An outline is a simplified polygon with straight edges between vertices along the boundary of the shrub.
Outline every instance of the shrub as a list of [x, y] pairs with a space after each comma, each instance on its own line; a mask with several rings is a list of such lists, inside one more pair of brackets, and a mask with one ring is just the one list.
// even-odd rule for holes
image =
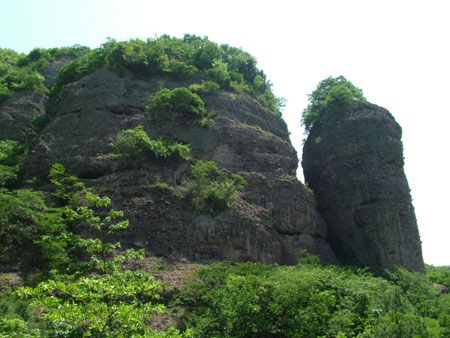
[[32, 90], [40, 94], [43, 94], [47, 92], [47, 90], [44, 84], [44, 77], [37, 72], [26, 68], [17, 68], [19, 67], [10, 69], [4, 76], [0, 77], [0, 103], [1, 103], [13, 95], [14, 92], [19, 90], [26, 89]]
[[150, 322], [154, 312], [164, 310], [163, 305], [155, 303], [158, 299], [162, 286], [147, 273], [143, 272], [123, 271], [119, 270], [102, 275], [84, 277], [72, 280], [62, 280], [54, 279], [42, 282], [35, 287], [20, 288], [16, 293], [22, 298], [31, 300], [31, 304], [41, 307], [42, 311], [41, 320], [47, 323], [47, 329], [52, 336], [67, 337], [85, 337], [89, 336], [98, 337], [122, 337], [149, 334], [153, 333], [153, 329], [144, 324]]
[[207, 77], [208, 79], [217, 83], [223, 88], [227, 89], [230, 88], [231, 79], [230, 75], [228, 71], [228, 64], [223, 62], [220, 60], [215, 60], [212, 65], [212, 68], [207, 71]]
[[194, 93], [199, 94], [209, 94], [214, 92], [220, 89], [220, 85], [213, 81], [206, 81], [202, 80], [200, 84], [194, 84], [190, 86], [189, 85], [189, 90]]
[[43, 264], [43, 260], [39, 250], [39, 246], [35, 241], [39, 239], [41, 234], [49, 233], [58, 228], [57, 222], [47, 224], [48, 219], [46, 214], [47, 208], [42, 193], [27, 189], [22, 189], [11, 191], [4, 189], [0, 189], [0, 240], [2, 244], [0, 251], [0, 258], [5, 266], [17, 266], [22, 269], [27, 270]]
[[28, 67], [34, 70], [41, 72], [53, 61], [58, 57], [63, 57], [76, 58], [86, 54], [91, 50], [87, 47], [78, 45], [75, 45], [70, 47], [54, 48], [45, 49], [43, 48], [37, 48], [33, 49], [30, 53], [23, 57], [18, 60], [18, 65], [22, 67]]
[[14, 52], [14, 51], [7, 49], [0, 49], [0, 103], [1, 103], [13, 95], [15, 91], [26, 89], [35, 91], [41, 94], [46, 93], [47, 89], [44, 84], [44, 77], [39, 73], [30, 67], [24, 67], [20, 66], [20, 61], [23, 56]]
[[221, 51], [219, 47], [216, 43], [209, 41], [207, 37], [202, 38], [194, 35], [184, 35], [183, 42], [190, 47], [193, 51], [190, 57], [192, 64], [196, 67], [201, 70], [210, 69], [214, 61], [220, 57]]
[[2, 140], [0, 143], [0, 165], [14, 166], [18, 164], [21, 158], [24, 153], [24, 147], [20, 145], [17, 141], [11, 140]]
[[200, 212], [215, 213], [229, 209], [232, 205], [239, 192], [243, 190], [246, 183], [242, 176], [235, 174], [228, 174], [223, 169], [219, 168], [214, 161], [198, 161], [191, 166], [191, 173], [182, 183], [182, 189], [181, 196], [190, 199], [193, 207]]
[[450, 266], [437, 266], [427, 265], [426, 268], [426, 274], [427, 276], [432, 282], [443, 285], [448, 288], [450, 288]]
[[143, 126], [140, 125], [135, 128], [121, 131], [117, 136], [114, 145], [114, 151], [120, 155], [134, 158], [139, 160], [143, 160], [151, 158], [174, 159], [183, 159], [188, 160], [190, 157], [190, 146], [175, 142], [174, 143], [170, 143], [161, 139], [152, 139], [146, 132]]
[[198, 95], [187, 88], [183, 87], [172, 89], [165, 88], [153, 94], [150, 98], [148, 108], [152, 116], [169, 119], [196, 120], [200, 120], [208, 117], [210, 114], [206, 109], [203, 101]]
[[2, 140], [0, 143], [0, 187], [10, 186], [18, 180], [18, 176], [20, 168], [20, 163], [24, 155], [25, 151], [24, 147], [17, 142], [12, 140]]
[[329, 77], [319, 83], [316, 89], [308, 96], [309, 100], [309, 104], [302, 114], [302, 124], [305, 128], [308, 133], [316, 121], [319, 121], [327, 116], [338, 113], [347, 106], [352, 103], [361, 103], [366, 102], [366, 100], [361, 89], [357, 88], [343, 76], [339, 76], [335, 78]]

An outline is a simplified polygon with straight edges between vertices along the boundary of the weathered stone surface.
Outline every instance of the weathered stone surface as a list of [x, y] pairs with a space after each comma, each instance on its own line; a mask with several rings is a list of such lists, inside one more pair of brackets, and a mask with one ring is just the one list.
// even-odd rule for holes
[[339, 259], [345, 263], [369, 266], [376, 272], [399, 265], [414, 271], [422, 271], [424, 267], [417, 224], [407, 181], [403, 168], [403, 150], [401, 140], [401, 128], [387, 110], [372, 104], [367, 103], [354, 106], [314, 125], [305, 143], [302, 162], [306, 182], [314, 191], [317, 199], [319, 212], [324, 216], [328, 229], [328, 241]]
[[[72, 172], [83, 179], [98, 192], [109, 195], [117, 208], [123, 209], [130, 220], [130, 230], [120, 238], [129, 245], [143, 246], [157, 255], [184, 255], [191, 258], [207, 258], [271, 262], [295, 262], [299, 251], [305, 249], [320, 256], [326, 263], [338, 262], [326, 241], [326, 225], [316, 210], [314, 199], [296, 178], [297, 156], [290, 142], [286, 125], [249, 96], [222, 91], [203, 96], [207, 109], [216, 113], [214, 126], [204, 127], [153, 120], [145, 110], [146, 98], [162, 86], [174, 87], [184, 84], [158, 79], [143, 81], [126, 74], [121, 76], [107, 69], [102, 69], [68, 86], [59, 103], [56, 116], [42, 132], [25, 165], [25, 172], [31, 176], [46, 176], [52, 163], [61, 162]], [[140, 162], [115, 160], [111, 155], [113, 141], [119, 131], [141, 124], [152, 137], [164, 137], [191, 144], [193, 159], [211, 159], [230, 172], [243, 174], [249, 184], [231, 210], [215, 215], [205, 215], [193, 210], [189, 202], [180, 198], [159, 184], [163, 182], [176, 188], [188, 172], [189, 164], [185, 162], [144, 161]]]
[[[45, 112], [46, 95], [39, 94], [28, 90], [22, 90], [15, 93], [11, 98], [0, 104], [0, 140], [10, 139], [22, 142], [27, 142], [35, 137], [35, 130], [31, 124], [34, 118]], [[71, 60], [68, 58], [59, 58], [50, 64], [44, 71], [46, 86], [54, 85], [58, 71], [61, 67]]]
[[44, 104], [45, 96], [34, 93], [30, 91], [23, 90], [17, 93], [12, 97], [0, 104], [0, 140], [9, 139], [24, 142], [28, 140], [34, 135], [34, 131], [31, 125], [31, 121], [37, 116], [44, 112], [45, 110]]

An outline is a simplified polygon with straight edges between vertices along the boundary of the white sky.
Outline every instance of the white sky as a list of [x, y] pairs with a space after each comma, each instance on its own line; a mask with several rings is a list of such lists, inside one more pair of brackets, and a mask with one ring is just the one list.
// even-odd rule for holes
[[411, 188], [422, 240], [425, 263], [437, 265], [450, 265], [450, 228], [446, 213], [450, 183], [445, 177], [450, 173], [448, 126], [450, 110], [447, 102], [450, 76], [450, 1], [429, 0], [425, 1], [379, 0], [308, 0], [248, 1], [180, 0], [159, 1], [129, 0], [0, 0], [0, 46], [26, 53], [35, 47], [56, 47], [72, 45], [76, 43], [96, 47], [110, 37], [122, 40], [139, 37], [144, 38], [162, 34], [168, 34], [180, 37], [185, 33], [207, 36], [213, 41], [241, 47], [256, 57], [259, 65], [273, 82], [275, 93], [287, 99], [284, 118], [291, 133], [291, 139], [300, 157], [303, 136], [299, 121], [301, 112], [307, 104], [307, 94], [313, 90], [319, 81], [329, 76], [343, 75], [363, 90], [368, 100], [388, 109], [402, 126], [406, 164], [405, 168]]

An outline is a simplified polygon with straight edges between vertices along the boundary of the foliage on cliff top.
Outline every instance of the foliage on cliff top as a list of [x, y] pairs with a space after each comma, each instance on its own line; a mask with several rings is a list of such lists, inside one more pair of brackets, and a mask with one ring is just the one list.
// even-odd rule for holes
[[35, 91], [39, 93], [45, 93], [47, 89], [44, 84], [44, 77], [39, 72], [28, 66], [21, 66], [20, 63], [24, 56], [8, 49], [0, 49], [0, 104], [12, 96], [15, 92], [23, 89], [27, 89]]
[[366, 102], [366, 100], [361, 89], [355, 86], [343, 76], [339, 76], [335, 78], [329, 77], [321, 81], [313, 92], [308, 95], [309, 103], [305, 110], [303, 112], [301, 122], [308, 133], [314, 124], [324, 118], [332, 114], [337, 114], [349, 104], [357, 102]]
[[101, 67], [106, 66], [119, 72], [124, 70], [128, 70], [141, 77], [168, 77], [178, 81], [184, 81], [195, 82], [203, 80], [211, 80], [217, 82], [222, 88], [246, 91], [277, 116], [281, 116], [283, 101], [275, 96], [272, 91], [270, 82], [263, 71], [257, 68], [255, 58], [243, 50], [227, 45], [219, 45], [205, 38], [187, 34], [181, 39], [164, 35], [158, 38], [145, 40], [135, 39], [120, 42], [113, 39], [110, 39], [99, 47], [79, 56], [72, 62], [63, 67], [60, 71], [55, 89], [56, 96], [58, 96], [65, 86], [69, 83], [77, 80]]
[[65, 57], [70, 59], [74, 59], [88, 53], [90, 48], [77, 45], [71, 47], [53, 48], [46, 49], [42, 48], [36, 48], [27, 54], [19, 54], [12, 50], [0, 48], [0, 103], [13, 96], [15, 92], [24, 89], [32, 90], [40, 94], [46, 93], [47, 89], [44, 82], [44, 78], [41, 73], [51, 62], [60, 57]]

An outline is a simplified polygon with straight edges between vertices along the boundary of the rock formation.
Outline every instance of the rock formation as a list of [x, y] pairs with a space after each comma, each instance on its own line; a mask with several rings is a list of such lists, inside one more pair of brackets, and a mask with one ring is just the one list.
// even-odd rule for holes
[[[148, 96], [162, 87], [176, 87], [184, 84], [162, 79], [139, 79], [130, 73], [118, 74], [107, 68], [102, 68], [68, 85], [55, 109], [56, 114], [38, 136], [24, 166], [26, 177], [45, 178], [52, 163], [62, 162], [68, 170], [82, 179], [97, 192], [110, 196], [116, 208], [123, 209], [130, 220], [130, 228], [121, 238], [122, 242], [130, 246], [144, 247], [156, 255], [182, 255], [195, 259], [207, 258], [287, 263], [296, 263], [299, 251], [306, 250], [321, 257], [324, 262], [336, 263], [337, 259], [326, 241], [327, 236], [325, 223], [317, 211], [314, 198], [296, 178], [297, 156], [290, 142], [286, 124], [246, 94], [237, 94], [222, 90], [203, 96], [207, 109], [215, 113], [214, 125], [207, 127], [179, 124], [157, 123], [151, 119], [145, 107]], [[128, 162], [118, 161], [111, 156], [113, 140], [121, 130], [132, 128], [140, 123], [152, 137], [166, 137], [191, 145], [193, 158], [213, 160], [229, 172], [242, 174], [247, 182], [246, 188], [231, 210], [214, 215], [203, 214], [193, 209], [190, 203], [163, 187], [162, 183], [177, 187], [188, 171], [189, 163]], [[0, 106], [3, 117], [7, 108], [9, 116], [18, 115], [24, 110], [8, 108], [18, 104], [13, 102]]]
[[319, 211], [326, 220], [328, 231], [328, 240], [338, 258], [344, 263], [371, 267], [376, 273], [399, 265], [414, 271], [423, 271], [424, 267], [417, 224], [407, 181], [403, 168], [403, 152], [401, 140], [401, 128], [387, 110], [369, 103], [360, 103], [326, 118], [314, 124], [304, 146], [302, 165], [304, 169], [305, 180], [315, 193]]
[[[111, 40], [94, 50], [82, 47], [46, 50], [38, 49], [26, 56], [10, 54], [7, 79], [3, 73], [3, 92], [0, 103], [0, 140], [11, 139], [26, 145], [26, 159], [22, 160], [20, 182], [43, 191], [47, 188], [49, 168], [58, 161], [97, 193], [110, 196], [114, 207], [125, 211], [131, 227], [119, 237], [122, 243], [131, 247], [142, 247], [157, 255], [179, 255], [194, 259], [220, 259], [274, 263], [296, 263], [302, 249], [318, 256], [326, 263], [345, 263], [369, 266], [376, 272], [398, 265], [417, 271], [423, 270], [420, 241], [408, 186], [403, 170], [401, 129], [386, 110], [371, 104], [355, 104], [349, 109], [322, 119], [313, 125], [304, 149], [303, 163], [306, 180], [315, 193], [315, 197], [296, 177], [297, 155], [290, 142], [286, 124], [278, 115], [280, 102], [274, 95], [264, 73], [256, 67], [256, 60], [244, 51], [224, 45], [220, 46], [204, 38], [188, 36], [181, 40], [164, 36], [156, 40], [119, 42]], [[190, 177], [193, 164], [202, 160], [214, 160], [223, 175], [240, 174], [247, 183], [235, 200], [219, 210], [200, 210], [183, 193], [185, 179]], [[114, 153], [116, 138], [123, 131], [137, 127], [149, 141], [137, 140], [148, 146], [156, 138], [178, 143], [191, 156], [168, 160], [150, 156], [134, 156], [129, 149], [121, 157]], [[166, 99], [174, 92], [188, 94], [189, 100], [177, 95], [174, 102], [164, 101], [154, 115], [148, 98], [157, 93]], [[210, 177], [216, 186], [221, 177]], [[196, 110], [188, 111], [196, 103]], [[202, 181], [198, 185], [209, 186]]]

